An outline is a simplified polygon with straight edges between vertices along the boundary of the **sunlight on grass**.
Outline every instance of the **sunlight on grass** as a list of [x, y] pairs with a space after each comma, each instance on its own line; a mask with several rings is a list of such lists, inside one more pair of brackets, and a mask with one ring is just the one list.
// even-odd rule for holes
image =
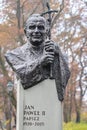
[[71, 122], [69, 123], [64, 123], [64, 125], [63, 130], [87, 130], [87, 124], [85, 123], [77, 123], [79, 124]]

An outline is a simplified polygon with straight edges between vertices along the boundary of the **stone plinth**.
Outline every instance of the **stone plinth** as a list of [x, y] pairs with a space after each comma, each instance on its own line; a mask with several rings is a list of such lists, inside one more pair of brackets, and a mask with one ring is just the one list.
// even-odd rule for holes
[[55, 83], [55, 80], [52, 80], [48, 79], [28, 89], [24, 90], [19, 81], [19, 83], [18, 83], [17, 98], [17, 130], [62, 130], [62, 104], [58, 99]]

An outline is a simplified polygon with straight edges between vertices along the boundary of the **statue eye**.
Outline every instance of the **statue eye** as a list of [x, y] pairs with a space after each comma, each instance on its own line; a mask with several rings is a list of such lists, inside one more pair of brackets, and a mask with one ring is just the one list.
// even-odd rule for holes
[[30, 25], [29, 28], [30, 29], [32, 30], [35, 29], [36, 26], [34, 25]]
[[45, 27], [41, 25], [39, 26], [38, 27], [39, 30], [44, 30], [45, 28]]

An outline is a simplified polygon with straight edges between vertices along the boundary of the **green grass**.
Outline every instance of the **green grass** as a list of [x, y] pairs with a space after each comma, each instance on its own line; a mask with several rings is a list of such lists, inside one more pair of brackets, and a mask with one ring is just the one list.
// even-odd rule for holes
[[69, 123], [64, 123], [64, 125], [63, 130], [87, 130], [87, 123], [75, 123], [71, 122]]

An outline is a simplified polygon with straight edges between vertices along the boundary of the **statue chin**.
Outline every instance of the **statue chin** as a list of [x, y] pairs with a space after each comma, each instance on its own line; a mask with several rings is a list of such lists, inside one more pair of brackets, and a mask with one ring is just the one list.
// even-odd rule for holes
[[43, 42], [43, 40], [41, 39], [35, 39], [29, 42], [34, 46], [38, 46], [42, 44]]

